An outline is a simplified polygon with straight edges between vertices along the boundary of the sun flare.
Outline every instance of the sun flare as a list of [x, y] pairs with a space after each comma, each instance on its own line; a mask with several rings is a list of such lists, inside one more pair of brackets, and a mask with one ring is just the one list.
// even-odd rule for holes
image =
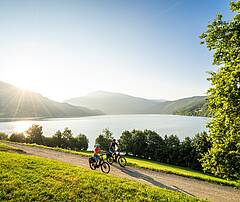
[[19, 121], [14, 123], [13, 131], [16, 132], [20, 132], [18, 133], [22, 132], [25, 132], [30, 126], [31, 128], [31, 121]]

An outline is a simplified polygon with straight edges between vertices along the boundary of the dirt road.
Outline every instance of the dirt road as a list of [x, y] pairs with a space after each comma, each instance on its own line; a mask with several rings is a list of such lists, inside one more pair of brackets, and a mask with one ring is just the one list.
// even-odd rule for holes
[[[229, 187], [202, 181], [200, 180], [169, 174], [137, 168], [131, 167], [122, 168], [116, 164], [113, 166], [111, 166], [111, 174], [118, 177], [122, 177], [134, 180], [151, 185], [169, 189], [178, 191], [195, 196], [200, 198], [207, 199], [211, 201], [222, 202], [240, 202], [240, 190]], [[77, 155], [39, 148], [26, 146], [15, 144], [10, 144], [26, 152], [26, 154], [49, 158], [57, 160], [79, 166], [85, 167], [90, 169], [88, 163], [88, 158]]]

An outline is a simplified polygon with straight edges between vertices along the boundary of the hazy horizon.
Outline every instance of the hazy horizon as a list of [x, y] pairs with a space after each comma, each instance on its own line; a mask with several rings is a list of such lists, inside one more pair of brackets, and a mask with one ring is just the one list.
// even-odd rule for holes
[[211, 56], [206, 48], [200, 45], [199, 35], [206, 29], [207, 25], [214, 17], [216, 13], [220, 12], [229, 18], [229, 3], [217, 0], [209, 1], [205, 0], [199, 1], [182, 0], [158, 1], [153, 0], [149, 1], [76, 1], [56, 0], [46, 1], [30, 1], [2, 0], [0, 4], [0, 24], [1, 28], [0, 47], [1, 60], [0, 65], [0, 80], [25, 89], [39, 93], [46, 97], [58, 101], [63, 101], [73, 97], [78, 97], [96, 91], [116, 92], [149, 99], [159, 99], [174, 100], [187, 97], [204, 95], [210, 85], [206, 79], [208, 76], [207, 71], [214, 70], [211, 64]]
[[[48, 97], [38, 92], [31, 90], [19, 87], [14, 84], [3, 81], [0, 81], [1, 82], [8, 84], [9, 84], [18, 88], [24, 91], [28, 91], [30, 92], [39, 94], [43, 96], [44, 97], [50, 98], [51, 99], [55, 101], [62, 102], [64, 102], [70, 99], [75, 98], [82, 97], [86, 97], [92, 94], [101, 93], [107, 93], [116, 94], [120, 94], [128, 96], [136, 97], [137, 98], [141, 98], [149, 100], [156, 100], [169, 101], [173, 101], [185, 98], [189, 98], [187, 97], [181, 97], [176, 99], [172, 99], [172, 100], [159, 97], [160, 98], [148, 98], [141, 96], [137, 96], [130, 94], [129, 94], [122, 92], [118, 92], [108, 91], [100, 90], [92, 91], [88, 93], [81, 95], [73, 97], [71, 97], [61, 100], [57, 100], [53, 98]], [[194, 96], [190, 96], [188, 97], [203, 96], [207, 96], [205, 95], [192, 95]]]

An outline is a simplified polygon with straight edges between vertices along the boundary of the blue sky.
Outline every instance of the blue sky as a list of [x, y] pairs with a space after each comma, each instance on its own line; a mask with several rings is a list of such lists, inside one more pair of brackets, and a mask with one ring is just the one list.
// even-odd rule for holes
[[205, 46], [201, 46], [199, 36], [206, 28], [207, 24], [213, 19], [217, 12], [222, 13], [225, 19], [229, 19], [231, 14], [229, 10], [229, 1], [225, 0], [134, 0], [88, 0], [84, 1], [78, 0], [46, 0], [24, 1], [0, 0], [0, 80], [37, 92], [53, 99], [61, 101], [68, 98], [82, 95], [99, 90], [119, 92], [147, 98], [162, 98], [171, 100], [196, 95], [203, 95], [209, 87], [206, 71], [215, 70], [211, 63], [212, 58]]

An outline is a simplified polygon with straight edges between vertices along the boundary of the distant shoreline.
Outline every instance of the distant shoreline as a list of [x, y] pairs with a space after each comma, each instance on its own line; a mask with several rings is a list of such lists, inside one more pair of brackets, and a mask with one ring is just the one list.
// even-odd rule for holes
[[102, 115], [94, 115], [84, 116], [80, 116], [74, 117], [76, 116], [66, 117], [14, 117], [0, 118], [0, 122], [6, 122], [23, 121], [36, 121], [47, 120], [51, 121], [51, 119], [55, 119], [53, 120], [60, 119], [74, 119], [90, 117], [98, 117], [115, 116], [127, 116], [125, 115], [134, 116], [140, 115], [149, 116], [147, 115], [152, 116], [164, 115], [177, 116], [193, 117], [206, 118], [210, 118], [212, 117], [200, 116], [192, 116], [188, 115], [170, 114], [106, 114]]

